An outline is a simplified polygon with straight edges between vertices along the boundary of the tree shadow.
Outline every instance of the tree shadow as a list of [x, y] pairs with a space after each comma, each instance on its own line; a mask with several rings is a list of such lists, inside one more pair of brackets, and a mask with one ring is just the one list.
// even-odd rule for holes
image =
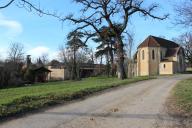
[[118, 113], [89, 113], [73, 112], [74, 113], [70, 112], [45, 112], [44, 114], [52, 115], [69, 116], [87, 117], [93, 117], [110, 118], [119, 118], [136, 119], [142, 119], [147, 120], [152, 119], [166, 121], [177, 121], [184, 117], [182, 117], [175, 115], [170, 116], [165, 114], [134, 114]]

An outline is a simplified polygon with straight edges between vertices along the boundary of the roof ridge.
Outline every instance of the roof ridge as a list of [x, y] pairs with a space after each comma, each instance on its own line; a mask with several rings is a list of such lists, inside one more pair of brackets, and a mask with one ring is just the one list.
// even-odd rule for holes
[[156, 44], [160, 46], [160, 45], [156, 39], [154, 38], [155, 36], [150, 35], [153, 40], [153, 42], [154, 40]]
[[175, 42], [174, 41], [170, 40], [164, 38], [151, 35], [155, 40], [155, 38], [165, 40], [169, 42], [174, 42], [172, 43], [179, 44]]
[[160, 37], [152, 36], [154, 35], [149, 35], [138, 47], [138, 48], [145, 47], [158, 47], [173, 48], [181, 46], [180, 45], [170, 40], [165, 39]]

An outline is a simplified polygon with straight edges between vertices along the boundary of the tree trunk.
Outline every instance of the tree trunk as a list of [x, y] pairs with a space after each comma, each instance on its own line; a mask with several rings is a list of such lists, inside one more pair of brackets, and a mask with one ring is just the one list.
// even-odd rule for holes
[[101, 67], [102, 69], [102, 63], [103, 55], [101, 55], [100, 61], [99, 72], [100, 76], [102, 72], [102, 71]]
[[[108, 50], [106, 55], [107, 67], [107, 77], [109, 77], [110, 73], [110, 69], [109, 56], [109, 50]], [[109, 44], [107, 47], [109, 48]]]
[[117, 41], [117, 48], [118, 62], [118, 78], [122, 80], [126, 78], [127, 78], [125, 71], [124, 64], [124, 54], [123, 43], [120, 36], [119, 38], [118, 36]]
[[115, 72], [114, 61], [113, 49], [113, 45], [111, 43], [110, 47], [110, 51], [111, 63], [111, 76], [115, 76]]
[[73, 59], [74, 57], [73, 62], [72, 75], [72, 80], [77, 80], [77, 71], [76, 58], [76, 51], [74, 49], [73, 54], [74, 52]]

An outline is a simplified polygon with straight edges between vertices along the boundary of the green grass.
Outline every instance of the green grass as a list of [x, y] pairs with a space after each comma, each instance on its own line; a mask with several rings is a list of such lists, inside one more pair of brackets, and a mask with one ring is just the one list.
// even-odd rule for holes
[[186, 70], [186, 73], [191, 74], [192, 74], [192, 68], [190, 67], [189, 69], [189, 66]]
[[1, 119], [4, 117], [12, 116], [16, 114], [18, 114], [25, 113], [29, 111], [38, 109], [43, 107], [52, 105], [62, 103], [76, 99], [81, 98], [90, 94], [109, 88], [115, 87], [120, 85], [124, 85], [135, 82], [149, 79], [149, 77], [137, 77], [132, 79], [120, 80], [116, 78], [97, 77], [94, 77], [90, 78], [84, 79], [80, 81], [69, 81], [57, 82], [53, 82], [42, 84], [38, 84], [26, 87], [13, 88], [7, 89], [1, 89], [0, 92], [0, 115]]
[[186, 71], [188, 71], [192, 72], [192, 68], [190, 67], [191, 68], [187, 68]]
[[178, 110], [184, 111], [186, 113], [192, 113], [192, 78], [190, 79], [184, 80], [178, 83], [176, 87], [174, 88], [173, 92], [173, 96], [176, 101], [175, 100], [176, 104], [176, 107], [180, 109]]

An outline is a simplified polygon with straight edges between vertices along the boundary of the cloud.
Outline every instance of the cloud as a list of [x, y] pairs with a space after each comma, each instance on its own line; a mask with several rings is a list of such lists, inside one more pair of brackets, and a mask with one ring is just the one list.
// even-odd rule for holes
[[33, 61], [34, 61], [39, 57], [40, 57], [45, 54], [46, 55], [48, 55], [49, 62], [50, 61], [54, 59], [58, 59], [58, 51], [56, 51], [52, 49], [45, 46], [38, 46], [34, 48], [33, 48], [26, 52], [27, 55], [31, 55]]
[[36, 58], [42, 56], [44, 54], [49, 54], [50, 50], [48, 47], [42, 46], [38, 46], [28, 51], [27, 54], [31, 55], [31, 56]]
[[[4, 28], [2, 29], [6, 31], [4, 33], [8, 36], [9, 36], [13, 37], [18, 35], [22, 33], [23, 32], [23, 28], [21, 23], [15, 20], [11, 20], [7, 19], [4, 15], [3, 16], [1, 12], [0, 15], [0, 28]], [[1, 32], [3, 32], [2, 30]]]
[[4, 60], [6, 57], [7, 53], [6, 48], [2, 48], [1, 46], [0, 51], [0, 60]]

